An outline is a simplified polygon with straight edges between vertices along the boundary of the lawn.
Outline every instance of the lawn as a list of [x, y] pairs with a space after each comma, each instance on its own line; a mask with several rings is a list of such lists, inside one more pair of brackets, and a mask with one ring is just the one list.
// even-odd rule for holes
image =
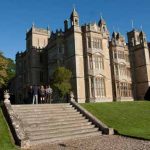
[[2, 112], [1, 107], [0, 108], [0, 149], [3, 150], [17, 150], [16, 146], [13, 144], [12, 139], [10, 135], [10, 134], [7, 124], [5, 120]]
[[99, 119], [105, 123], [108, 127], [111, 127], [117, 130], [120, 134], [129, 136], [141, 138], [150, 140], [150, 101], [137, 101], [133, 102], [121, 102], [101, 103], [90, 103], [80, 104], [89, 111]]

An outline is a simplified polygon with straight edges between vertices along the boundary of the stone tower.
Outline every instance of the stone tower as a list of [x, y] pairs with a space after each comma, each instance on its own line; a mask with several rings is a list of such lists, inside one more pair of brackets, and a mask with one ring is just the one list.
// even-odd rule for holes
[[133, 90], [134, 98], [138, 100], [144, 99], [144, 97], [150, 85], [150, 62], [148, 46], [146, 39], [146, 36], [144, 32], [134, 29], [133, 30], [127, 33], [128, 39], [129, 52], [131, 64], [131, 68], [133, 84]]
[[83, 52], [82, 34], [81, 28], [79, 25], [79, 17], [77, 12], [74, 8], [73, 10], [70, 17], [70, 22], [71, 26], [65, 33], [65, 42], [67, 46], [66, 47], [66, 60], [65, 58], [66, 67], [70, 69], [72, 72], [73, 73], [72, 84], [73, 91], [75, 95], [75, 99], [80, 103], [84, 103], [85, 101], [85, 86], [84, 73], [84, 69]]
[[38, 28], [34, 26], [36, 25], [33, 24], [31, 29], [26, 33], [26, 49], [28, 50], [34, 47], [35, 48], [42, 48], [46, 47], [48, 43], [48, 39], [50, 36], [50, 31], [47, 27], [47, 29]]

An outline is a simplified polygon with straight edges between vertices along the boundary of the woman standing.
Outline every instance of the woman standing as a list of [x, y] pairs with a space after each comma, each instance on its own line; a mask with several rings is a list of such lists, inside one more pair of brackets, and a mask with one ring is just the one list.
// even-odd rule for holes
[[42, 84], [39, 91], [40, 97], [40, 102], [43, 103], [45, 102], [45, 90], [43, 85]]

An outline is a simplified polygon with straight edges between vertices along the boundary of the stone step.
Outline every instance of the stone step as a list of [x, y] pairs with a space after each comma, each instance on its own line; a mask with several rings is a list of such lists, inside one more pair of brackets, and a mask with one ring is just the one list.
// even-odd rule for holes
[[83, 121], [85, 122], [74, 122], [66, 124], [61, 124], [63, 123], [59, 124], [55, 125], [57, 124], [44, 124], [44, 126], [40, 125], [42, 126], [36, 126], [36, 127], [34, 126], [32, 127], [33, 126], [29, 127], [29, 126], [26, 128], [25, 129], [26, 132], [32, 132], [30, 131], [34, 132], [38, 132], [40, 130], [53, 130], [69, 128], [81, 127], [92, 126], [94, 127], [91, 122], [87, 122]]
[[72, 114], [61, 115], [57, 115], [53, 114], [55, 115], [51, 114], [52, 115], [46, 114], [42, 116], [38, 117], [38, 115], [35, 117], [36, 116], [32, 117], [28, 116], [28, 118], [20, 116], [20, 118], [24, 120], [25, 121], [41, 120], [46, 120], [50, 119], [51, 120], [55, 120], [65, 118], [72, 118], [83, 117], [83, 115], [81, 114], [76, 113]]
[[20, 111], [37, 111], [40, 110], [38, 111], [45, 110], [67, 110], [74, 109], [74, 107], [54, 107], [48, 108], [50, 107], [40, 108], [35, 107], [31, 108], [18, 108], [20, 109], [16, 108], [13, 108], [13, 110]]
[[37, 112], [27, 113], [23, 113], [19, 112], [21, 113], [16, 112], [14, 112], [20, 116], [20, 117], [24, 117], [29, 116], [30, 117], [39, 115], [39, 117], [43, 115], [43, 116], [48, 115], [54, 115], [59, 116], [57, 115], [64, 116], [70, 114], [79, 114], [81, 113], [71, 110], [73, 111], [67, 111], [63, 112], [65, 111], [61, 111], [57, 112], [58, 111], [54, 112]]
[[34, 140], [47, 139], [56, 137], [65, 136], [77, 134], [86, 133], [96, 132], [97, 131], [98, 133], [98, 129], [96, 128], [93, 128], [89, 129], [84, 129], [80, 130], [82, 129], [71, 131], [59, 132], [55, 131], [51, 133], [47, 133], [46, 135], [46, 133], [41, 135], [42, 134], [36, 135], [29, 135], [29, 138], [31, 141]]
[[77, 120], [69, 120], [65, 122], [58, 122], [44, 123], [44, 122], [33, 124], [35, 123], [29, 124], [24, 124], [24, 128], [25, 130], [29, 130], [34, 128], [35, 129], [39, 129], [44, 128], [47, 127], [45, 128], [49, 127], [51, 128], [52, 126], [52, 128], [55, 127], [68, 126], [66, 125], [71, 126], [74, 124], [81, 124], [86, 123], [87, 124], [91, 124], [91, 122], [90, 122], [86, 119], [79, 119]]
[[76, 139], [80, 138], [82, 140], [83, 137], [83, 141], [85, 137], [90, 137], [97, 136], [101, 135], [101, 132], [97, 132], [97, 131], [95, 132], [81, 133], [69, 135], [63, 136], [65, 135], [57, 137], [52, 137], [47, 139], [43, 139], [33, 140], [31, 142], [32, 147], [37, 149], [44, 148], [42, 147], [53, 143], [65, 141], [64, 140]]
[[19, 117], [23, 119], [26, 118], [24, 119], [31, 118], [39, 118], [48, 116], [49, 117], [53, 116], [58, 117], [59, 116], [63, 117], [73, 115], [73, 116], [75, 115], [79, 115], [83, 116], [79, 113], [81, 112], [68, 112], [70, 113], [66, 112], [61, 112], [63, 113], [53, 113], [55, 114], [51, 113], [42, 113], [36, 114], [38, 113], [34, 114], [29, 114], [29, 115], [22, 113], [23, 114], [19, 114]]
[[38, 108], [59, 108], [66, 107], [64, 108], [68, 107], [72, 107], [73, 106], [68, 103], [64, 103], [66, 104], [38, 104], [32, 105], [34, 104], [19, 105], [12, 105], [12, 108], [15, 109], [25, 109]]
[[27, 134], [29, 137], [32, 136], [39, 136], [46, 135], [57, 134], [61, 134], [69, 132], [74, 132], [75, 130], [75, 132], [80, 130], [84, 130], [88, 131], [91, 130], [98, 131], [98, 128], [94, 128], [96, 127], [93, 125], [88, 125], [86, 126], [81, 126], [66, 128], [57, 128], [57, 130], [55, 129], [43, 130], [33, 131], [27, 132]]
[[71, 105], [67, 103], [63, 104], [48, 104], [28, 105], [13, 105], [13, 109], [15, 113], [19, 116], [21, 121], [22, 121], [23, 127], [25, 132], [29, 138], [30, 142], [33, 146], [35, 146], [48, 142], [55, 142], [60, 140], [69, 139], [88, 136], [97, 135], [102, 135], [101, 131], [97, 128], [87, 119]]
[[64, 113], [62, 112], [66, 113], [69, 112], [67, 113], [72, 112], [76, 112], [76, 109], [67, 109], [63, 110], [55, 109], [51, 110], [53, 109], [44, 110], [40, 109], [42, 110], [24, 110], [20, 111], [22, 110], [17, 111], [19, 110], [14, 110], [15, 113], [20, 114], [28, 114], [26, 115], [35, 114], [39, 114], [44, 113], [42, 114], [47, 113]]
[[11, 106], [16, 107], [23, 107], [21, 106], [25, 107], [23, 106], [27, 107], [38, 106], [65, 106], [69, 105], [70, 107], [70, 103], [54, 103], [50, 104], [19, 104], [21, 105], [17, 104]]
[[37, 120], [33, 120], [27, 121], [23, 119], [22, 121], [24, 124], [28, 124], [29, 125], [34, 123], [38, 123], [36, 124], [41, 123], [46, 123], [59, 122], [66, 122], [72, 120], [70, 121], [75, 120], [83, 120], [86, 118], [82, 117], [80, 117], [76, 116], [78, 117], [75, 117], [71, 118], [73, 117], [65, 118], [59, 118], [47, 119]]

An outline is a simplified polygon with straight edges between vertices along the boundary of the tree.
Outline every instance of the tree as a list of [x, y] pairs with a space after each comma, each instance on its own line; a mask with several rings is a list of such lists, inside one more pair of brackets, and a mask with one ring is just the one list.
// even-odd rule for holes
[[9, 80], [15, 76], [15, 64], [13, 60], [9, 58], [6, 58], [2, 53], [1, 51], [0, 53], [0, 87], [5, 86], [6, 86]]
[[7, 74], [7, 78], [6, 76], [5, 80], [6, 85], [10, 80], [11, 79], [15, 76], [15, 64], [13, 60], [9, 58], [7, 58], [7, 60], [8, 64], [6, 70]]
[[59, 67], [54, 71], [53, 76], [53, 81], [52, 85], [54, 90], [58, 92], [60, 97], [63, 98], [64, 98], [65, 95], [68, 94], [71, 89], [71, 85], [70, 82], [72, 76], [72, 72], [64, 67]]

